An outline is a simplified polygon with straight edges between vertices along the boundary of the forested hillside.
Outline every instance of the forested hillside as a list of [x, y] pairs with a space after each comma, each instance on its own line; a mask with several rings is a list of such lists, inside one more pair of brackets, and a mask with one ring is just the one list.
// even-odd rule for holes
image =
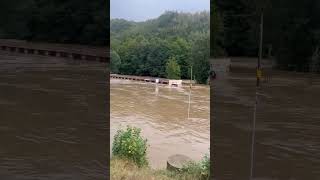
[[[222, 54], [217, 50], [224, 49], [225, 55], [234, 56], [253, 56], [257, 57], [259, 40], [259, 28], [261, 9], [264, 8], [264, 26], [263, 55], [268, 56], [270, 52], [276, 59], [280, 69], [300, 71], [309, 71], [309, 64], [320, 64], [320, 59], [315, 57], [312, 59], [313, 54], [320, 45], [320, 25], [319, 21], [320, 17], [320, 1], [316, 0], [307, 0], [305, 1], [291, 0], [214, 0], [211, 2], [212, 22], [212, 40], [211, 44], [213, 56], [218, 56]], [[318, 72], [320, 70], [318, 65]]]
[[0, 2], [0, 20], [1, 24], [0, 29], [0, 38], [21, 39], [35, 41], [53, 42], [62, 43], [70, 43], [94, 45], [107, 45], [109, 41], [108, 30], [109, 32], [109, 25], [108, 21], [109, 17], [108, 6], [108, 1], [104, 0], [86, 1], [88, 0], [26, 0], [4, 1], [4, 0]]
[[189, 79], [191, 66], [192, 67], [195, 79], [200, 83], [206, 83], [209, 73], [209, 65], [208, 60], [210, 53], [210, 16], [209, 12], [201, 12], [193, 14], [168, 11], [157, 18], [142, 22], [134, 22], [121, 19], [112, 19], [110, 24], [111, 38], [111, 46], [112, 72], [123, 74], [161, 77]]

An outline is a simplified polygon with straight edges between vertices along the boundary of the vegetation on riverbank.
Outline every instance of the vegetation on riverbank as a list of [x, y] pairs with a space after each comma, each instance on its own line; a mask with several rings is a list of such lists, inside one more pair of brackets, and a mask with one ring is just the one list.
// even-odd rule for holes
[[[261, 11], [263, 8], [264, 14], [263, 47], [263, 57], [271, 56], [275, 58], [279, 69], [294, 71], [309, 71], [310, 66], [314, 66], [315, 70], [320, 73], [320, 53], [318, 48], [320, 47], [320, 25], [319, 21], [320, 15], [320, 1], [316, 0], [305, 1], [295, 0], [251, 0], [247, 1], [239, 0], [213, 0], [211, 3], [211, 56], [215, 57], [226, 56], [257, 57], [258, 53], [258, 46], [260, 31]], [[316, 52], [317, 56], [313, 57]]]
[[[210, 47], [210, 25], [209, 27], [210, 17], [209, 12], [192, 13], [181, 13], [169, 11], [161, 15], [160, 17], [143, 22], [135, 22], [122, 19], [112, 19], [110, 24], [111, 42], [111, 69], [112, 73], [116, 73], [128, 75], [149, 76], [165, 78], [184, 79], [190, 79], [191, 66], [195, 80], [199, 83], [205, 84], [209, 76], [210, 67], [209, 63]], [[171, 61], [177, 63], [167, 63]]]
[[131, 127], [128, 126], [126, 130], [118, 130], [114, 138], [112, 149], [112, 152], [113, 156], [116, 156], [120, 158], [127, 159], [133, 162], [134, 163], [139, 167], [147, 166], [148, 165], [147, 156], [147, 139], [143, 139], [140, 134], [141, 130], [137, 128]]
[[111, 176], [110, 176], [112, 180], [123, 180], [127, 179], [134, 180], [153, 180], [151, 179], [160, 180], [205, 180], [209, 179], [207, 175], [202, 175], [200, 171], [198, 170], [202, 167], [198, 165], [194, 165], [187, 168], [185, 168], [185, 170], [181, 172], [177, 172], [165, 170], [155, 170], [148, 167], [139, 167], [131, 161], [129, 160], [118, 158], [112, 158], [110, 163], [111, 167]]
[[0, 30], [0, 39], [15, 39], [44, 42], [64, 43], [93, 45], [104, 46], [108, 45], [109, 39], [108, 30], [109, 32], [109, 23], [108, 2], [104, 0], [97, 0], [93, 1], [83, 0], [66, 0], [62, 1], [44, 0], [22, 0], [8, 1], [2, 0], [0, 3], [0, 19], [1, 23]]
[[209, 179], [210, 173], [210, 161], [208, 156], [205, 156], [202, 161], [198, 162], [191, 162], [178, 171], [158, 170], [154, 170], [149, 167], [147, 157], [146, 151], [148, 146], [146, 139], [142, 138], [140, 134], [141, 130], [137, 128], [131, 127], [128, 126], [126, 130], [119, 130], [114, 137], [112, 152], [111, 165], [111, 179], [118, 180], [118, 179], [145, 180], [155, 179], [160, 180], [177, 180], [181, 179], [188, 180], [204, 180]]

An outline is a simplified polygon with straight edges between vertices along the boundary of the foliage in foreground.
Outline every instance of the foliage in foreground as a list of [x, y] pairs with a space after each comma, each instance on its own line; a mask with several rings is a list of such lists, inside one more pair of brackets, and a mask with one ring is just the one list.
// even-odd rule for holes
[[131, 161], [125, 159], [117, 158], [112, 158], [110, 164], [111, 169], [110, 178], [113, 180], [153, 180], [151, 179], [160, 180], [174, 180], [175, 178], [167, 176], [165, 173], [159, 172], [158, 172], [147, 167], [139, 167]]
[[197, 179], [204, 180], [209, 179], [210, 175], [210, 160], [209, 156], [205, 155], [203, 159], [199, 162], [190, 162], [190, 163], [181, 169], [182, 173], [185, 174], [194, 175], [192, 176], [199, 178]]
[[118, 180], [128, 179], [133, 180], [148, 180], [152, 179], [163, 180], [205, 180], [209, 179], [210, 175], [210, 159], [207, 155], [199, 162], [191, 162], [185, 166], [179, 171], [159, 170], [155, 170], [151, 169], [148, 165], [148, 161], [146, 157], [147, 144], [147, 140], [142, 138], [140, 135], [141, 130], [137, 128], [128, 126], [126, 130], [119, 130], [114, 137], [112, 152], [113, 156], [111, 160], [111, 179]]
[[151, 179], [158, 180], [208, 180], [210, 176], [201, 175], [200, 171], [201, 167], [201, 163], [194, 163], [185, 168], [185, 170], [180, 172], [164, 170], [154, 170], [148, 167], [140, 167], [140, 168], [131, 161], [125, 159], [117, 158], [112, 158], [110, 163], [111, 167], [111, 179], [114, 180], [153, 180]]
[[134, 162], [138, 167], [146, 166], [148, 165], [147, 156], [147, 139], [143, 139], [140, 134], [141, 130], [138, 128], [128, 126], [126, 130], [118, 130], [114, 138], [112, 150], [112, 155], [118, 157], [130, 160]]

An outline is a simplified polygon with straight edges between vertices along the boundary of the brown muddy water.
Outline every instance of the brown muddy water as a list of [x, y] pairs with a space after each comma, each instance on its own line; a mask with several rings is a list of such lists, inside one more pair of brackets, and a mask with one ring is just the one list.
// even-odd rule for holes
[[[254, 163], [253, 175], [254, 179], [305, 180], [320, 180], [320, 76], [314, 76], [311, 85], [309, 75], [304, 74], [273, 71], [273, 77], [269, 83], [263, 83], [259, 94], [256, 121], [256, 137]], [[255, 76], [241, 73], [231, 73], [227, 77], [215, 80], [211, 91], [212, 95], [212, 136], [213, 140], [211, 146], [213, 148], [214, 174], [215, 179], [220, 180], [248, 180], [250, 171], [251, 133], [254, 106], [255, 90]]]
[[124, 129], [128, 125], [141, 128], [143, 137], [147, 138], [149, 146], [148, 151], [148, 158], [152, 168], [165, 168], [168, 157], [175, 154], [183, 154], [188, 156], [194, 160], [200, 160], [206, 153], [209, 154], [210, 142], [210, 120], [209, 122], [210, 110], [210, 91], [208, 86], [197, 86], [192, 88], [191, 95], [190, 117], [188, 118], [189, 88], [185, 87], [181, 88], [170, 88], [166, 85], [157, 85], [153, 83], [148, 83], [126, 80], [110, 79], [110, 96], [111, 100], [110, 105], [111, 106], [110, 113], [110, 138], [112, 147], [113, 137], [118, 129]]
[[106, 116], [107, 111], [106, 102], [107, 77], [105, 70], [106, 64], [85, 62], [41, 56], [14, 54], [0, 51], [0, 151], [0, 179], [7, 180], [63, 180], [83, 180], [108, 179], [108, 140], [109, 136], [107, 127], [108, 123]]

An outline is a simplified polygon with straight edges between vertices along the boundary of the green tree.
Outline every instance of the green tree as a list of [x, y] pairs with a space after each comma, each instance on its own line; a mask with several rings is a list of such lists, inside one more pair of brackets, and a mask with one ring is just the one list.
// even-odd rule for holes
[[[160, 77], [167, 77], [167, 71], [166, 73], [167, 63], [169, 58], [175, 58], [176, 61], [180, 68], [180, 73], [179, 78], [190, 78], [190, 67], [193, 63], [192, 54], [192, 45], [202, 36], [197, 36], [194, 34], [201, 34], [205, 33], [208, 38], [209, 36], [209, 27], [210, 17], [208, 12], [193, 13], [195, 14], [188, 13], [166, 12], [158, 18], [142, 22], [134, 22], [121, 19], [111, 19], [111, 48], [118, 53], [121, 58], [121, 63], [119, 69], [119, 74], [121, 74]], [[209, 53], [209, 46], [207, 46], [207, 50]], [[203, 46], [200, 42], [198, 45]]]
[[111, 50], [110, 54], [111, 58], [110, 66], [111, 68], [111, 72], [114, 73], [119, 73], [119, 69], [121, 62], [121, 61], [120, 57], [116, 51], [112, 50]]
[[169, 49], [169, 42], [165, 40], [163, 40], [159, 38], [153, 38], [151, 39], [150, 40], [149, 49], [146, 61], [145, 60], [145, 65], [148, 70], [150, 76], [159, 77], [166, 77], [166, 63], [170, 56]]
[[166, 67], [167, 78], [172, 79], [180, 79], [181, 77], [180, 67], [178, 63], [177, 62], [176, 58], [172, 57], [168, 60]]
[[177, 37], [174, 41], [170, 42], [169, 49], [170, 47], [170, 55], [171, 57], [175, 57], [181, 69], [181, 78], [185, 79], [189, 78], [189, 71], [190, 63], [189, 65], [190, 59], [189, 61], [191, 47], [188, 42], [184, 39], [180, 37]]
[[211, 5], [210, 9], [211, 7], [210, 15], [211, 13], [210, 25], [211, 23], [210, 32], [210, 56], [213, 57], [225, 56], [224, 45], [224, 31], [223, 18], [222, 18], [220, 13], [217, 8], [215, 0], [213, 0], [210, 5]]
[[106, 9], [108, 5], [107, 1], [103, 0], [88, 1], [86, 0], [17, 0], [13, 1], [0, 1], [0, 20], [1, 24], [0, 31], [0, 38], [18, 39], [34, 41], [54, 42], [93, 45], [106, 45], [109, 40], [108, 31], [109, 31], [108, 12]]
[[196, 41], [193, 43], [192, 50], [192, 61], [193, 71], [195, 76], [195, 80], [199, 83], [205, 84], [206, 83], [209, 76], [210, 70], [209, 58], [210, 54], [210, 47], [209, 32], [205, 33], [195, 34], [196, 38], [195, 37]]
[[302, 71], [306, 71], [311, 62], [310, 60], [313, 53], [320, 44], [319, 39], [319, 34], [320, 26], [318, 22], [320, 17], [320, 1], [316, 0], [303, 1], [295, 0], [250, 0], [246, 1], [242, 0], [216, 0], [211, 1], [212, 17], [211, 21], [212, 49], [213, 56], [217, 55], [216, 50], [217, 38], [222, 37], [217, 35], [218, 28], [215, 28], [219, 20], [219, 16], [222, 21], [223, 29], [223, 36], [224, 40], [222, 46], [228, 56], [257, 56], [258, 52], [260, 14], [262, 9], [264, 13], [263, 54], [267, 55], [267, 46], [271, 45], [272, 49], [272, 54], [276, 59], [279, 68], [286, 70]]

